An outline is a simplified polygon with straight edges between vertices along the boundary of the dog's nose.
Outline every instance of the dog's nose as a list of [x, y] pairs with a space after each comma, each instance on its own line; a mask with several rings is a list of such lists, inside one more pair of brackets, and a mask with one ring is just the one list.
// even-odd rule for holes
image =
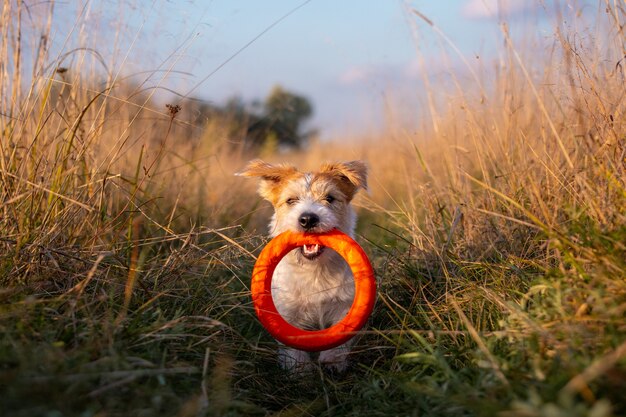
[[313, 213], [307, 212], [306, 212], [301, 215], [299, 219], [299, 223], [305, 230], [309, 230], [313, 228], [318, 225], [319, 221], [319, 216]]

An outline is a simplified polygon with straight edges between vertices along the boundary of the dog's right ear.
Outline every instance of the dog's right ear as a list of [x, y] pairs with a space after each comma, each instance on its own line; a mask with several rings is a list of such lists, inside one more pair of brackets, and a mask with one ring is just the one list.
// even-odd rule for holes
[[273, 182], [278, 182], [282, 181], [288, 177], [292, 176], [298, 172], [295, 167], [286, 164], [274, 165], [265, 162], [259, 159], [250, 161], [243, 171], [236, 173], [237, 176], [254, 177], [259, 177], [263, 180]]
[[273, 165], [258, 159], [249, 162], [243, 171], [236, 173], [237, 176], [252, 177], [256, 177], [260, 179], [260, 183], [258, 193], [264, 198], [273, 204], [277, 204], [280, 193], [280, 190], [286, 181], [296, 175], [298, 172], [296, 168], [290, 165], [281, 164], [279, 165]]

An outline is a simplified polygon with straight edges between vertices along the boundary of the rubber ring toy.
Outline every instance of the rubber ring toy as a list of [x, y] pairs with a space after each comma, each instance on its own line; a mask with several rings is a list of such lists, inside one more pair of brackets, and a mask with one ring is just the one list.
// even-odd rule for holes
[[[279, 342], [297, 349], [312, 352], [326, 350], [341, 345], [354, 336], [365, 324], [374, 307], [376, 295], [376, 283], [372, 266], [363, 249], [350, 237], [337, 229], [322, 233], [308, 233], [284, 232], [270, 241], [260, 254], [253, 269], [251, 288], [252, 297], [256, 313], [262, 325]], [[306, 244], [311, 245], [317, 244], [331, 248], [341, 255], [351, 268], [355, 284], [355, 294], [351, 308], [343, 319], [329, 328], [313, 331], [301, 329], [290, 324], [278, 312], [271, 295], [271, 282], [276, 267], [280, 260], [291, 251]]]

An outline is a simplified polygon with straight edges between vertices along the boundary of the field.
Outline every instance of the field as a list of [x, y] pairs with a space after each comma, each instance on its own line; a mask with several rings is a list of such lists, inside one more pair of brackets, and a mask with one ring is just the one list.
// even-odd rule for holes
[[[238, 146], [240, 139], [217, 121], [197, 121], [188, 102], [159, 104], [146, 85], [126, 82], [122, 73], [95, 70], [99, 55], [85, 28], [84, 45], [60, 57], [51, 54], [45, 41], [52, 15], [30, 16], [22, 1], [4, 3], [0, 19], [0, 414], [6, 416], [378, 416], [626, 416], [626, 35], [626, 8], [622, 1], [599, 1], [582, 25], [556, 25], [544, 53], [536, 55], [514, 40], [503, 24], [500, 61], [471, 72], [471, 87], [452, 72], [452, 91], [441, 92], [434, 80], [425, 78], [425, 108], [414, 130], [390, 122], [386, 135], [338, 142], [314, 142], [305, 150], [262, 155], [269, 161], [289, 161], [307, 169], [329, 159], [365, 159], [370, 167], [369, 191], [355, 200], [359, 212], [358, 239], [370, 256], [379, 280], [378, 301], [369, 324], [357, 342], [345, 376], [320, 371], [301, 379], [279, 370], [275, 356], [276, 344], [259, 325], [250, 302], [249, 281], [255, 257], [263, 246], [270, 207], [255, 195], [255, 182], [233, 176], [254, 156]], [[415, 24], [437, 33], [437, 25], [417, 15]]]

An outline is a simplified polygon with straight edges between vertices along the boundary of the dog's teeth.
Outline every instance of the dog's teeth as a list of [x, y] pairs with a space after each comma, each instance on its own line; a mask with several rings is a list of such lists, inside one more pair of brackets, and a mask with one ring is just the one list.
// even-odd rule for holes
[[304, 249], [305, 253], [310, 254], [317, 253], [319, 250], [319, 245], [317, 244], [313, 245], [304, 245]]

